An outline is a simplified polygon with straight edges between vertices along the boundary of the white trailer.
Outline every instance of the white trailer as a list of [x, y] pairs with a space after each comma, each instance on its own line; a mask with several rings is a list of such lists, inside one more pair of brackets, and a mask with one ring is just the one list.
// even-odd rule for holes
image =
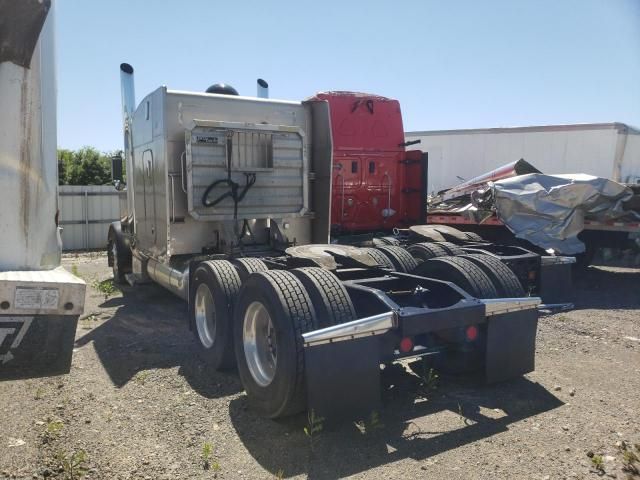
[[51, 1], [34, 2], [0, 2], [0, 149], [0, 189], [3, 201], [0, 208], [0, 379], [64, 373], [69, 371], [77, 321], [84, 307], [85, 283], [60, 267], [61, 247], [57, 202], [56, 101]]
[[622, 183], [633, 184], [640, 183], [640, 131], [622, 123], [596, 123], [590, 124], [558, 125], [502, 128], [405, 132], [407, 141], [421, 140], [414, 147], [428, 153], [429, 163], [429, 193], [459, 185], [463, 179], [467, 180], [522, 158], [546, 174], [583, 173], [611, 179]]

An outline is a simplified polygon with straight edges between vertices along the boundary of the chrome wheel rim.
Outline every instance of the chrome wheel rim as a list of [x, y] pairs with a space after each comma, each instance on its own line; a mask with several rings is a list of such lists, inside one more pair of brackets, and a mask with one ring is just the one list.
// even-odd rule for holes
[[194, 309], [197, 331], [201, 344], [206, 348], [211, 348], [214, 342], [216, 330], [215, 312], [213, 298], [210, 290], [207, 285], [203, 283], [198, 286], [195, 296], [195, 305]]
[[267, 386], [272, 382], [275, 375], [277, 362], [277, 339], [275, 329], [269, 313], [263, 304], [257, 301], [250, 304], [245, 313], [243, 324], [243, 343], [245, 356], [250, 373], [257, 384], [263, 387]]

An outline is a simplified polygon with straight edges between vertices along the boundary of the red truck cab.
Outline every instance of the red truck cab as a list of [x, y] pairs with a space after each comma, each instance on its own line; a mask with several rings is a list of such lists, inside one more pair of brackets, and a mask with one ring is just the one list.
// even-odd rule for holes
[[363, 93], [337, 91], [333, 92], [320, 92], [309, 100], [316, 101], [325, 101], [329, 103], [333, 144], [331, 227], [333, 234], [384, 231], [388, 231], [396, 227], [403, 228], [424, 222], [426, 197], [425, 181], [426, 169], [420, 151], [405, 151], [404, 131], [399, 101], [389, 98]]

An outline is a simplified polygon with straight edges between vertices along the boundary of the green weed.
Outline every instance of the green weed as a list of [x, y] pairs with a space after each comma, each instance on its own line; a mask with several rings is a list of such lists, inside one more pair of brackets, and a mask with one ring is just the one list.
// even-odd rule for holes
[[118, 289], [113, 282], [113, 279], [107, 279], [102, 281], [97, 281], [97, 280], [93, 283], [93, 287], [98, 291], [104, 295], [105, 299], [107, 299], [118, 291]]
[[210, 470], [219, 471], [221, 467], [218, 461], [213, 460], [213, 445], [209, 442], [205, 442], [202, 447], [201, 456], [203, 464], [203, 470]]
[[49, 443], [58, 437], [64, 426], [63, 422], [59, 420], [49, 420], [46, 425], [45, 430], [43, 433], [42, 438], [43, 443]]
[[592, 465], [596, 470], [600, 472], [604, 472], [605, 471], [604, 466], [604, 460], [602, 455], [593, 455], [591, 458]]
[[139, 371], [134, 377], [134, 379], [138, 384], [143, 385], [145, 384], [147, 379], [149, 376], [149, 372], [147, 371]]
[[38, 387], [34, 395], [34, 399], [36, 400], [40, 400], [42, 399], [44, 394], [44, 391], [43, 387]]
[[470, 425], [471, 423], [465, 416], [464, 414], [462, 405], [458, 402], [458, 412], [457, 412], [460, 419], [465, 426]]
[[[629, 474], [629, 478], [632, 478], [634, 476], [640, 476], [640, 465], [637, 465], [640, 461], [638, 454], [628, 447], [626, 443], [623, 442], [620, 449], [622, 452], [623, 457], [622, 464], [623, 462], [622, 470]], [[637, 451], [640, 452], [640, 445], [638, 444], [633, 445]]]
[[82, 478], [88, 471], [85, 465], [87, 460], [87, 456], [85, 450], [77, 450], [70, 457], [62, 452], [58, 452], [57, 459], [67, 480], [73, 480]]
[[303, 428], [305, 435], [309, 438], [312, 449], [314, 445], [314, 438], [323, 430], [324, 426], [324, 418], [316, 415], [313, 409], [308, 413], [308, 424]]
[[379, 413], [376, 411], [372, 411], [368, 419], [357, 422], [356, 425], [362, 434], [366, 435], [372, 433], [376, 430], [384, 428], [384, 424], [381, 422]]

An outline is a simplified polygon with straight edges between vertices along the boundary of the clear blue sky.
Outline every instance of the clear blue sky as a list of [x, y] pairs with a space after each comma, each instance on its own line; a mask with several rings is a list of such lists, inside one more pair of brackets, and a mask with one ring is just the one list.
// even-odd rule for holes
[[60, 147], [77, 148], [88, 144], [106, 151], [122, 147], [120, 112], [119, 64], [125, 61], [135, 66], [137, 100], [162, 84], [175, 89], [202, 91], [219, 80], [232, 84], [241, 94], [254, 95], [256, 77], [266, 78], [273, 98], [301, 100], [320, 90], [354, 90], [375, 93], [400, 99], [406, 130], [422, 130], [618, 121], [640, 126], [640, 0], [587, 0], [333, 1], [311, 2], [299, 1], [111, 0], [107, 1], [57, 0], [58, 136]]

